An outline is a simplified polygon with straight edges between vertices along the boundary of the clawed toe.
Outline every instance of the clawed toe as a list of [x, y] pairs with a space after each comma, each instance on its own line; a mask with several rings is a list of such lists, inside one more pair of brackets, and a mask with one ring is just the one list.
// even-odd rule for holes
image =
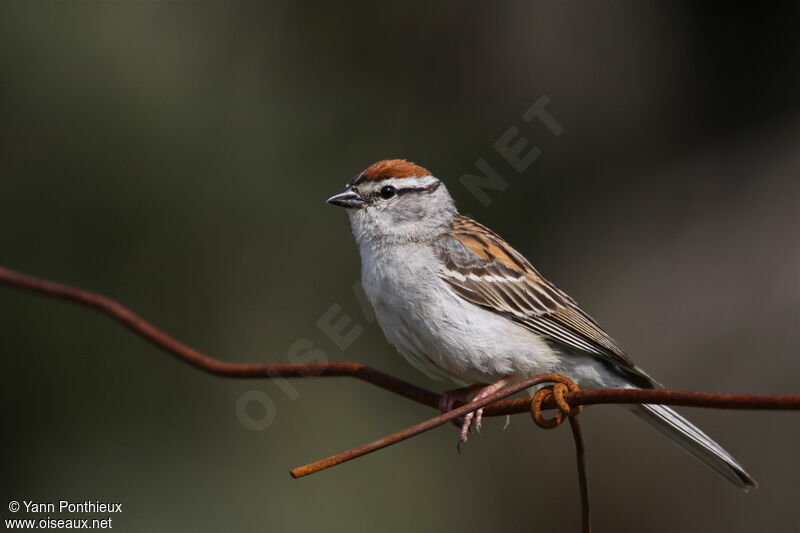
[[482, 421], [483, 409], [482, 407], [474, 412], [475, 413], [474, 424], [475, 429], [477, 433], [480, 433], [482, 425]]
[[480, 432], [482, 415], [483, 409], [482, 408], [473, 412], [467, 413], [463, 418], [457, 446], [459, 453], [461, 452], [461, 448], [468, 440], [470, 430], [474, 427], [476, 432]]
[[461, 428], [457, 445], [457, 449], [460, 454], [462, 445], [467, 442], [470, 429], [474, 416], [474, 412], [470, 412], [464, 416], [462, 421]]

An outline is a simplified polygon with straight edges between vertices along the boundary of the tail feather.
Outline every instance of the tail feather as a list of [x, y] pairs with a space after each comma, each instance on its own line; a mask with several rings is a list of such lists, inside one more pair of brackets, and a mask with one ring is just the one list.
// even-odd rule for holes
[[632, 408], [633, 412], [695, 457], [723, 476], [737, 486], [745, 490], [757, 487], [757, 483], [730, 454], [695, 426], [670, 408], [662, 405], [638, 405]]

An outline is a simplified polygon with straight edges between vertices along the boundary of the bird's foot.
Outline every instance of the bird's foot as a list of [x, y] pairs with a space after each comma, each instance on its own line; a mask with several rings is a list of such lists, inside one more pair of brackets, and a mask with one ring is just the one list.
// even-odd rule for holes
[[[457, 448], [460, 454], [462, 444], [467, 442], [471, 426], [479, 433], [482, 425], [483, 407], [472, 412], [468, 413], [463, 417]], [[504, 378], [492, 384], [481, 388], [472, 400], [473, 402], [488, 397], [514, 381], [512, 378]]]

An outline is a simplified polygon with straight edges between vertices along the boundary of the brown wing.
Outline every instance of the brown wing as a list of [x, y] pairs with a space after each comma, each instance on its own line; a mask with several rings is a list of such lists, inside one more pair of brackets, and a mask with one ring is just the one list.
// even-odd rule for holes
[[648, 377], [638, 369], [615, 341], [565, 293], [543, 278], [526, 259], [508, 245], [505, 241], [485, 227], [471, 219], [458, 215], [451, 228], [437, 243], [440, 256], [444, 263], [442, 278], [463, 298], [475, 304], [508, 317], [553, 342], [573, 350], [600, 356], [640, 375]]

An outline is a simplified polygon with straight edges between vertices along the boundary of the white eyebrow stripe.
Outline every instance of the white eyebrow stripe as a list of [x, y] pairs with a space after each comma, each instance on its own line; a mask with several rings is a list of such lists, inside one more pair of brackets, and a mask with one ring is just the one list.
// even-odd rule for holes
[[392, 186], [398, 190], [413, 188], [425, 188], [439, 181], [434, 176], [429, 175], [427, 176], [419, 177], [397, 178], [389, 178], [374, 182], [367, 182], [373, 184], [374, 189], [379, 189], [386, 186]]

